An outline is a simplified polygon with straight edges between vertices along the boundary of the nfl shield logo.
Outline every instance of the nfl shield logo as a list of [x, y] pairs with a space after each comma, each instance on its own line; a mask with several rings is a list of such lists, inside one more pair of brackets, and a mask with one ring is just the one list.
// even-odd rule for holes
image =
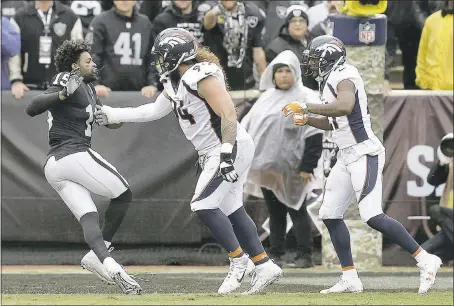
[[359, 24], [359, 41], [364, 43], [367, 44], [371, 43], [375, 41], [375, 24], [371, 24], [368, 22], [367, 22], [363, 24]]

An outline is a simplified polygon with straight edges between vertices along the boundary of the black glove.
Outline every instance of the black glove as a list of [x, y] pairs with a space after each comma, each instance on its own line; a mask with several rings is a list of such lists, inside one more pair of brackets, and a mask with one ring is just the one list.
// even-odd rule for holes
[[234, 169], [232, 157], [233, 146], [229, 143], [224, 143], [221, 148], [220, 159], [221, 163], [220, 164], [220, 171], [223, 178], [225, 180], [229, 182], [236, 182], [238, 179], [238, 175], [235, 169]]

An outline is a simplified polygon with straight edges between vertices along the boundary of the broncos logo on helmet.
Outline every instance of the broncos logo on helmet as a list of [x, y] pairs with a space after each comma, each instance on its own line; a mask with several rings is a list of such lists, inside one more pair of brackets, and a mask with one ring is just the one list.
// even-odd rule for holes
[[155, 65], [158, 72], [161, 77], [166, 77], [182, 63], [195, 58], [197, 54], [198, 46], [197, 42], [193, 35], [187, 30], [179, 28], [170, 28], [163, 31], [157, 36], [152, 49], [153, 64]]
[[312, 75], [319, 83], [326, 79], [333, 70], [338, 66], [344, 63], [346, 59], [346, 48], [342, 41], [335, 37], [327, 35], [323, 35], [316, 38], [310, 42], [307, 48], [303, 53], [302, 67], [305, 75]]

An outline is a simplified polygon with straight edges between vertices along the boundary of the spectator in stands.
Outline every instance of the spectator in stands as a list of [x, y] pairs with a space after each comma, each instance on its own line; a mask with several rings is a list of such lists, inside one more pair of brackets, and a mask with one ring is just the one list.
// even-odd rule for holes
[[437, 151], [438, 162], [431, 170], [427, 178], [428, 183], [436, 187], [444, 183], [446, 183], [439, 205], [433, 205], [429, 210], [430, 217], [442, 228], [437, 234], [425, 242], [422, 246], [425, 250], [439, 256], [442, 260], [447, 261], [454, 259], [454, 239], [453, 235], [454, 228], [453, 205], [453, 159], [454, 149], [453, 132], [444, 136]]
[[58, 2], [46, 0], [37, 0], [29, 3], [18, 11], [14, 17], [13, 23], [20, 32], [21, 38], [21, 52], [10, 60], [9, 66], [10, 70], [11, 90], [13, 95], [16, 99], [20, 99], [29, 88], [43, 90], [47, 89], [53, 76], [55, 75], [54, 56], [56, 49], [66, 40], [82, 39], [83, 37], [81, 21], [69, 7]]
[[14, 56], [20, 52], [20, 36], [18, 32], [11, 23], [7, 17], [2, 17], [1, 36], [1, 86], [2, 90], [10, 88], [9, 72], [8, 63], [9, 59]]
[[[265, 48], [266, 61], [269, 63], [280, 53], [285, 50], [289, 50], [293, 51], [301, 63], [303, 52], [310, 40], [309, 32], [307, 30], [308, 20], [308, 16], [305, 12], [305, 7], [298, 5], [292, 5], [287, 9], [285, 22], [281, 27], [278, 37], [273, 40]], [[314, 90], [318, 90], [318, 84], [313, 77], [303, 75], [303, 84], [308, 87]]]
[[[322, 3], [309, 9], [308, 13], [309, 21], [309, 29], [311, 37], [314, 38], [320, 36], [329, 34], [328, 31], [329, 21], [328, 14], [334, 14], [339, 13], [339, 9], [340, 7], [341, 1], [329, 1]], [[327, 10], [326, 13], [319, 13], [317, 8], [317, 6]], [[323, 18], [325, 19], [320, 18], [320, 14], [327, 17]], [[312, 18], [316, 18], [316, 21], [312, 22]], [[318, 20], [322, 20], [319, 23]]]
[[200, 3], [199, 1], [185, 0], [176, 0], [154, 19], [153, 24], [153, 28], [155, 36], [165, 29], [177, 27], [187, 30], [197, 39], [199, 43], [203, 43], [203, 17], [206, 12], [211, 9], [211, 5], [208, 3]]
[[[291, 5], [295, 5], [295, 1], [299, 5], [304, 7], [304, 10], [306, 13], [309, 8], [307, 1], [299, 1], [279, 0], [274, 1], [262, 1], [267, 4], [263, 9], [265, 12], [267, 17], [265, 23], [265, 31], [263, 39], [265, 46], [278, 36], [279, 33], [282, 26], [286, 21], [286, 16], [287, 10]], [[256, 3], [263, 2], [260, 1]]]
[[94, 17], [100, 14], [102, 10], [101, 7], [101, 3], [98, 1], [77, 0], [79, 1], [71, 1], [70, 6], [73, 11], [81, 20], [83, 28], [83, 32], [84, 38], [88, 32], [89, 27]]
[[405, 89], [418, 89], [416, 82], [416, 75], [415, 71], [418, 51], [422, 30], [426, 17], [432, 13], [436, 6], [437, 1], [414, 1], [388, 1], [387, 9], [385, 13], [388, 18], [387, 33], [388, 37], [387, 42], [387, 54], [386, 67], [388, 76], [394, 61], [393, 59], [396, 53], [397, 45], [399, 45], [402, 55], [402, 63], [404, 67], [403, 78], [403, 84]]
[[13, 18], [18, 10], [26, 5], [27, 5], [27, 1], [23, 0], [1, 0], [1, 5], [2, 17]]
[[306, 208], [305, 202], [306, 196], [314, 187], [314, 171], [322, 154], [323, 131], [307, 126], [300, 130], [294, 126], [279, 113], [288, 101], [313, 101], [321, 103], [316, 93], [310, 89], [303, 86], [301, 79], [300, 61], [292, 51], [286, 50], [279, 54], [267, 67], [260, 80], [260, 90], [266, 90], [252, 107], [241, 123], [252, 137], [256, 145], [256, 153], [246, 180], [245, 193], [261, 197], [256, 191], [261, 189], [268, 209], [270, 221], [270, 246], [269, 255], [278, 263], [283, 264], [282, 257], [285, 253], [286, 218], [288, 212], [292, 220], [294, 233], [297, 239], [297, 255], [291, 264], [296, 267], [305, 268], [313, 266], [312, 259], [312, 244], [311, 221]]
[[90, 27], [90, 31], [87, 36], [87, 41], [91, 43], [93, 60], [98, 65], [100, 72], [99, 79], [99, 83], [96, 87], [97, 94], [106, 98], [111, 90], [118, 91], [132, 91], [141, 90], [143, 96], [150, 98], [154, 96], [157, 91], [157, 78], [151, 68], [151, 51], [154, 41], [154, 37], [151, 23], [147, 17], [139, 13], [136, 7], [136, 1], [124, 1], [114, 1], [114, 7], [108, 11], [102, 13], [94, 18]]
[[[342, 5], [343, 1], [327, 0], [329, 1], [324, 1], [314, 6], [310, 7], [307, 13], [309, 20], [308, 28], [311, 33], [314, 28], [321, 23], [326, 22], [329, 14], [336, 13], [338, 12], [338, 7]], [[316, 36], [324, 35], [327, 33], [318, 35]]]
[[223, 0], [204, 15], [204, 28], [208, 31], [206, 35], [206, 45], [217, 55], [226, 74], [227, 80], [232, 90], [246, 90], [255, 87], [255, 79], [253, 73], [253, 67], [255, 63], [259, 76], [263, 72], [266, 66], [266, 61], [262, 43], [262, 32], [264, 25], [265, 14], [254, 3], [248, 2], [242, 2], [234, 0]]
[[453, 77], [453, 24], [454, 0], [447, 0], [445, 8], [430, 15], [427, 19], [424, 26], [418, 52], [416, 71], [416, 83], [421, 89], [444, 90], [454, 90]]

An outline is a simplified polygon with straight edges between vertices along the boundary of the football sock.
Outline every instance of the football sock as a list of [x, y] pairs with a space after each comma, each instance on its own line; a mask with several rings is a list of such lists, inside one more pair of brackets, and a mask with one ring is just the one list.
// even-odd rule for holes
[[343, 268], [354, 267], [353, 260], [351, 252], [350, 235], [347, 227], [343, 219], [322, 219], [327, 228], [329, 232], [331, 240], [342, 267]]
[[373, 217], [366, 222], [372, 228], [384, 234], [394, 242], [403, 248], [411, 254], [415, 254], [418, 250], [420, 246], [408, 232], [402, 224], [396, 220], [384, 214], [380, 214], [374, 217]]
[[[209, 209], [197, 210], [196, 213], [198, 217], [205, 225], [209, 230], [213, 236], [222, 247], [230, 254], [236, 255], [232, 257], [239, 257], [243, 255], [240, 245], [234, 232], [231, 224], [229, 220], [225, 214], [221, 210], [217, 208], [218, 209]], [[242, 252], [237, 253], [239, 248]]]
[[258, 265], [265, 262], [269, 260], [269, 259], [258, 236], [256, 225], [250, 217], [245, 210], [243, 206], [242, 206], [230, 215], [228, 217], [232, 225], [235, 234], [240, 244], [246, 251], [248, 253], [255, 264]]
[[130, 189], [127, 189], [126, 191], [116, 198], [111, 200], [107, 209], [104, 216], [104, 221], [102, 229], [102, 235], [106, 241], [112, 241], [113, 237], [117, 231], [121, 224], [126, 214], [130, 204], [132, 200], [132, 193]]
[[102, 263], [106, 257], [110, 257], [110, 253], [109, 253], [103, 238], [99, 224], [99, 217], [97, 212], [91, 212], [82, 216], [79, 221], [82, 227], [84, 235], [85, 241], [97, 256]]

